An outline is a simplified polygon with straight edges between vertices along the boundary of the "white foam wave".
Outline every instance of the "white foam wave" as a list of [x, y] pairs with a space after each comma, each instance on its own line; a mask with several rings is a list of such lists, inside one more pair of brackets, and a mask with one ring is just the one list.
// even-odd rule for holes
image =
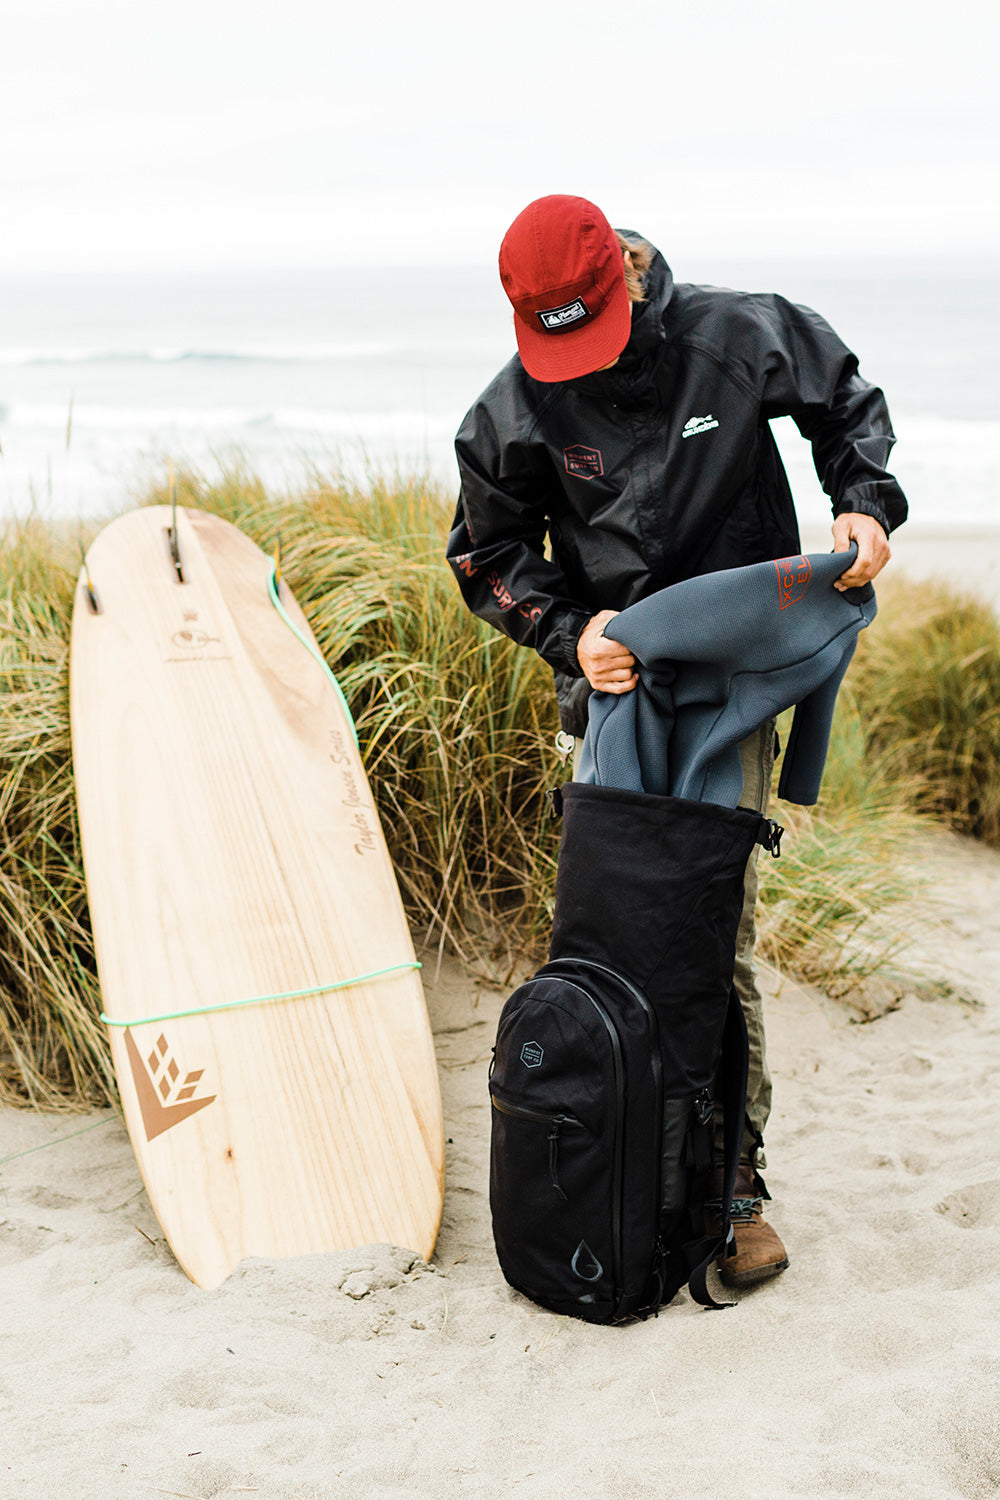
[[[346, 454], [356, 449], [369, 458], [432, 463], [451, 482], [453, 475], [453, 436], [462, 416], [462, 407], [427, 412], [416, 407], [348, 409], [272, 404], [195, 405], [84, 403], [73, 408], [70, 447], [67, 451], [68, 404], [39, 402], [0, 407], [0, 490], [6, 486], [15, 507], [32, 483], [36, 492], [51, 481], [71, 498], [105, 490], [109, 474], [125, 472], [139, 454], [171, 452], [201, 459], [233, 447], [252, 456], [254, 463], [283, 462], [286, 456]], [[979, 421], [897, 413], [896, 426], [899, 442], [889, 462], [910, 502], [914, 525], [991, 525], [1000, 518], [1000, 485], [995, 458], [1000, 444], [1000, 420]], [[829, 525], [830, 504], [817, 482], [809, 448], [787, 418], [776, 424], [802, 525]]]
[[326, 344], [310, 343], [252, 344], [224, 348], [174, 347], [118, 348], [106, 346], [52, 347], [0, 347], [0, 366], [12, 367], [59, 365], [79, 365], [99, 363], [164, 364], [199, 362], [320, 363], [362, 359], [378, 359], [396, 357], [406, 352], [402, 345], [384, 341], [358, 341]]
[[134, 407], [82, 404], [73, 406], [71, 419], [68, 405], [16, 403], [0, 410], [0, 424], [6, 429], [64, 434], [70, 421], [73, 433], [141, 434], [145, 435], [191, 432], [203, 434], [266, 431], [343, 436], [392, 436], [452, 435], [461, 413], [428, 414], [418, 410], [350, 411], [315, 408], [219, 407]]
[[[142, 406], [81, 403], [73, 406], [72, 427], [118, 431], [190, 428], [204, 430], [267, 426], [296, 430], [344, 432], [362, 430], [389, 434], [401, 430], [453, 430], [463, 412], [429, 413], [415, 409], [346, 410], [317, 407]], [[1000, 446], [1000, 421], [900, 416], [895, 424], [899, 441], [889, 465], [918, 461], [945, 464], [950, 468], [979, 467], [987, 460], [993, 465]], [[0, 408], [0, 422], [13, 427], [66, 429], [69, 403], [16, 403]], [[776, 430], [786, 461], [810, 463], [809, 448], [794, 430], [790, 419], [783, 419]]]
[[[894, 412], [893, 421], [898, 441], [890, 456], [889, 467], [909, 500], [911, 520], [919, 524], [994, 524], [997, 518], [1000, 483], [997, 476], [996, 455], [1000, 441], [1000, 421], [947, 418]], [[790, 480], [801, 523], [816, 524], [829, 520], [829, 502], [817, 482], [809, 445], [803, 442], [789, 418], [775, 422], [775, 431]]]

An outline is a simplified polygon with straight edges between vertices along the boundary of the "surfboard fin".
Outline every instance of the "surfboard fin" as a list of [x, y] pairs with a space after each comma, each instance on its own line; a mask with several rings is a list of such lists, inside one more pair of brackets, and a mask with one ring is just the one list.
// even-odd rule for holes
[[179, 582], [184, 584], [185, 580], [179, 549], [176, 528], [174, 525], [167, 530], [167, 535], [171, 560]]
[[81, 557], [85, 583], [85, 588], [91, 613], [98, 614], [103, 612], [89, 571], [89, 567], [85, 551], [81, 539], [80, 544]]
[[175, 479], [172, 461], [169, 465], [169, 478], [170, 498], [172, 510], [172, 524], [167, 530], [167, 535], [171, 558], [179, 583], [185, 583], [182, 561], [180, 556], [177, 525], [177, 508]]

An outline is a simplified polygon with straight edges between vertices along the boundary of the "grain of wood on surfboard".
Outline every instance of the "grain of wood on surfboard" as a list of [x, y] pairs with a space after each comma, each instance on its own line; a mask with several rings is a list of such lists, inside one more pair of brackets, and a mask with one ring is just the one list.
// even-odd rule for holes
[[132, 511], [102, 530], [87, 554], [76, 596], [71, 652], [71, 710], [74, 764], [87, 884], [103, 1000], [126, 1121], [154, 1211], [181, 1266], [200, 1286], [215, 1286], [247, 1256], [284, 1257], [386, 1242], [430, 1256], [440, 1223], [445, 1167], [441, 1102], [429, 1023], [408, 926], [349, 714], [294, 597], [268, 557], [233, 525], [207, 512], [166, 506]]

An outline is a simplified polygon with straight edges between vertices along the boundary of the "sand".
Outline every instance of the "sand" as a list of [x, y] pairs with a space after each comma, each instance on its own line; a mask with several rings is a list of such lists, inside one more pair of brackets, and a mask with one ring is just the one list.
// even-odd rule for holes
[[822, 995], [765, 973], [769, 1044], [777, 1097], [768, 1136], [770, 1215], [789, 1247], [790, 1269], [723, 1311], [702, 1311], [683, 1293], [655, 1320], [620, 1329], [598, 1329], [538, 1310], [504, 1284], [493, 1256], [486, 1191], [489, 1119], [485, 1073], [502, 995], [450, 963], [425, 971], [446, 1110], [448, 1182], [442, 1231], [431, 1266], [386, 1245], [289, 1262], [248, 1262], [214, 1293], [197, 1290], [175, 1264], [146, 1200], [125, 1131], [112, 1112], [58, 1116], [0, 1111], [0, 1496], [31, 1500], [116, 1500], [120, 1497], [257, 1495], [268, 1500], [448, 1500], [452, 1497], [599, 1500], [647, 1495], [682, 1500], [803, 1500], [811, 1496], [975, 1500], [1000, 1490], [1000, 1280], [996, 1272], [1000, 1223], [1000, 855], [951, 835], [928, 832], [917, 854], [935, 883], [938, 925], [924, 965], [957, 981], [977, 1005], [909, 997], [883, 1018], [862, 1026]]

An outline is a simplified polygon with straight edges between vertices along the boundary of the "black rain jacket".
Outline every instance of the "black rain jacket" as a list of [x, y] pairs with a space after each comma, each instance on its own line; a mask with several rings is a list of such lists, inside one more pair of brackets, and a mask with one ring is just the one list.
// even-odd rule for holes
[[516, 354], [479, 398], [462, 423], [455, 442], [462, 487], [447, 555], [469, 609], [520, 643], [535, 647], [555, 672], [562, 727], [576, 737], [585, 734], [589, 691], [576, 655], [577, 640], [591, 617], [602, 609], [621, 610], [651, 593], [689, 577], [798, 553], [801, 545], [790, 488], [768, 421], [788, 414], [812, 445], [815, 467], [836, 515], [853, 510], [874, 516], [888, 533], [906, 519], [907, 501], [885, 466], [894, 438], [882, 392], [859, 377], [857, 359], [817, 313], [777, 296], [674, 283], [668, 265], [657, 251], [645, 282], [646, 302], [633, 304], [633, 329], [624, 353], [614, 368], [560, 384], [533, 381]]

